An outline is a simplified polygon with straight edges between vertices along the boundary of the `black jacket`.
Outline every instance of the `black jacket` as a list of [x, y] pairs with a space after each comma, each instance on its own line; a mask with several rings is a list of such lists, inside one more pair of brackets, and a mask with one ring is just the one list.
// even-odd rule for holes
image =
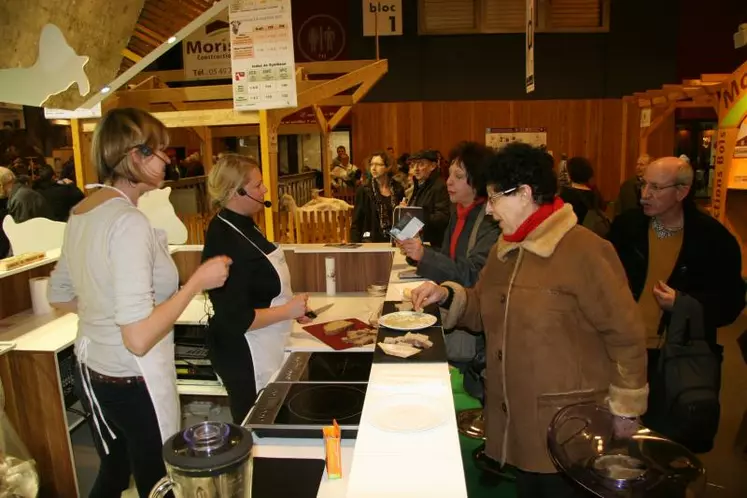
[[[350, 238], [351, 242], [389, 242], [389, 236], [382, 231], [380, 224], [379, 216], [374, 197], [373, 187], [370, 182], [359, 187], [356, 192]], [[403, 187], [397, 182], [392, 180], [390, 182], [392, 194], [394, 197], [394, 206], [397, 206], [405, 196]], [[370, 232], [370, 237], [362, 237], [366, 232]]]
[[578, 220], [578, 224], [583, 225], [584, 220], [590, 208], [601, 209], [601, 201], [593, 190], [584, 190], [571, 187], [562, 187], [558, 196], [566, 203], [571, 204]]
[[413, 193], [408, 205], [424, 208], [424, 215], [423, 242], [429, 242], [433, 248], [439, 248], [443, 240], [444, 234], [449, 224], [451, 205], [446, 185], [437, 168], [422, 184], [416, 181]]
[[8, 212], [16, 223], [21, 223], [31, 219], [40, 217], [53, 219], [52, 211], [43, 196], [29, 187], [20, 184], [16, 184], [12, 187], [7, 206]]
[[[682, 246], [673, 271], [666, 283], [678, 292], [691, 296], [702, 305], [706, 340], [712, 344], [716, 344], [716, 329], [733, 323], [745, 307], [745, 286], [741, 271], [741, 254], [739, 245], [731, 233], [719, 222], [696, 207], [694, 203], [686, 201], [684, 215], [684, 232]], [[614, 219], [608, 237], [616, 249], [627, 274], [631, 290], [636, 300], [641, 297], [647, 274], [649, 249], [648, 234], [650, 219], [640, 209], [626, 211]], [[671, 313], [663, 313], [660, 330], [669, 324]]]
[[84, 199], [85, 196], [75, 184], [69, 184], [52, 181], [46, 182], [39, 181], [34, 184], [34, 189], [43, 196], [52, 212], [52, 219], [56, 221], [65, 222], [68, 220], [71, 209], [77, 204]]
[[[450, 254], [451, 238], [456, 226], [457, 220], [456, 208], [452, 206], [452, 214], [440, 250], [426, 247], [422, 259], [417, 265], [417, 274], [440, 284], [446, 281], [456, 282], [465, 287], [472, 287], [477, 281], [481, 270], [485, 264], [488, 254], [500, 235], [500, 227], [490, 215], [479, 215], [486, 210], [484, 204], [471, 209], [457, 242], [455, 259], [451, 259]], [[477, 230], [474, 246], [468, 251], [469, 240], [478, 218], [482, 218]]]

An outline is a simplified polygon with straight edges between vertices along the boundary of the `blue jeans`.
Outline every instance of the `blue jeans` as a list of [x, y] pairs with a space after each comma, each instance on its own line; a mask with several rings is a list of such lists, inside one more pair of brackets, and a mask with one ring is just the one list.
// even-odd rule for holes
[[[106, 420], [116, 437], [114, 440], [100, 418], [99, 424], [109, 450], [107, 454], [92, 419], [89, 418], [89, 426], [92, 431], [94, 443], [100, 459], [99, 471], [90, 494], [90, 498], [105, 498], [118, 497], [129, 487], [130, 475], [134, 477], [139, 496], [146, 498], [159, 479], [166, 475], [165, 465], [162, 459], [162, 449], [161, 436], [156, 413], [144, 382], [123, 385], [99, 382], [91, 378], [93, 390]], [[81, 382], [80, 369], [76, 363], [75, 372], [75, 391], [90, 418], [92, 409]]]

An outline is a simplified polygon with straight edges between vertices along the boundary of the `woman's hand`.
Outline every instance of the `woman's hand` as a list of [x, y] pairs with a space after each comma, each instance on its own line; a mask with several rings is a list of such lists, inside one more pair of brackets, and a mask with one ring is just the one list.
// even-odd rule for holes
[[229, 274], [229, 268], [232, 263], [231, 257], [223, 256], [217, 256], [205, 261], [195, 272], [188, 281], [193, 283], [196, 287], [197, 292], [218, 288], [223, 286]]
[[409, 258], [417, 262], [421, 261], [423, 257], [424, 253], [424, 247], [421, 240], [418, 238], [412, 238], [399, 242], [398, 244], [400, 247]]
[[309, 297], [308, 294], [298, 294], [292, 298], [289, 302], [285, 304], [286, 309], [287, 313], [288, 319], [296, 320], [300, 320], [302, 317], [305, 318], [305, 315], [308, 310], [307, 302]]
[[431, 282], [427, 282], [412, 290], [411, 297], [415, 309], [422, 309], [431, 304], [436, 303], [442, 303], [448, 296], [448, 292], [447, 288], [435, 284]]

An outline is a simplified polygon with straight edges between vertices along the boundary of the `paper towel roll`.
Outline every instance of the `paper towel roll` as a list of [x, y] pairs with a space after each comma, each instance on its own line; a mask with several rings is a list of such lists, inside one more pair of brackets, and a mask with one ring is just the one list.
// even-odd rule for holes
[[328, 296], [334, 296], [336, 293], [336, 283], [335, 262], [335, 258], [331, 257], [327, 257], [325, 260], [326, 288], [326, 292]]
[[36, 315], [43, 315], [51, 312], [52, 308], [47, 299], [47, 290], [49, 278], [47, 277], [30, 278], [29, 281], [30, 293], [33, 313]]

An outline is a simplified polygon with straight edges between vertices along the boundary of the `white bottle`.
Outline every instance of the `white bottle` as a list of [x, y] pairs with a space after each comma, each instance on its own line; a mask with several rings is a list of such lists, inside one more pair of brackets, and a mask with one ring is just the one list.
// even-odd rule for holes
[[335, 257], [326, 257], [325, 260], [326, 289], [326, 294], [329, 296], [334, 296], [336, 293], [336, 282], [335, 261]]

